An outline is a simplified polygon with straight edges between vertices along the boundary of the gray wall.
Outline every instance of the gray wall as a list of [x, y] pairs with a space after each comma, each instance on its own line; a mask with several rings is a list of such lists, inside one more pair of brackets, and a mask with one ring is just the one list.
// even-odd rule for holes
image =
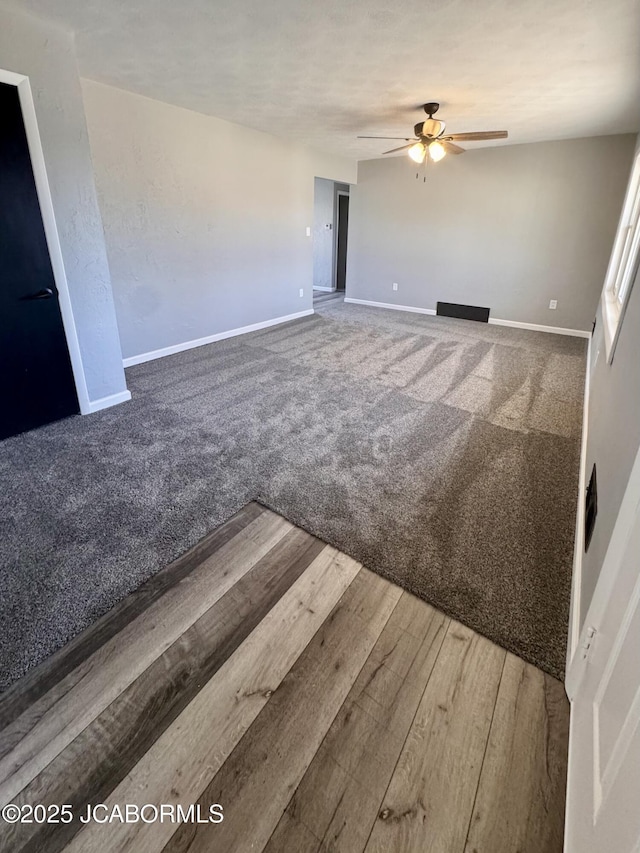
[[313, 242], [304, 231], [313, 224], [314, 176], [354, 182], [357, 164], [226, 122], [90, 81], [83, 81], [84, 98], [124, 356], [130, 357], [312, 308]]
[[582, 557], [581, 622], [583, 622], [592, 598], [635, 456], [640, 445], [640, 272], [638, 272], [630, 295], [612, 363], [607, 365], [603, 334], [602, 314], [598, 308], [597, 324], [592, 343], [592, 369], [588, 418], [586, 469], [588, 479], [595, 461], [597, 468], [598, 496], [598, 513], [593, 535], [588, 552]]
[[33, 96], [78, 337], [90, 401], [121, 392], [126, 388], [101, 220], [97, 201], [81, 91], [72, 36], [58, 28], [0, 8], [0, 68], [29, 77]]
[[[438, 300], [489, 307], [494, 318], [586, 330], [590, 329], [601, 290], [629, 172], [636, 137], [627, 135], [489, 148], [449, 157], [428, 167], [426, 181], [416, 179], [416, 166], [405, 156], [359, 162], [358, 183], [351, 193], [347, 296], [356, 298], [433, 309]], [[550, 299], [558, 299], [558, 310], [548, 310]], [[392, 282], [399, 282], [398, 292], [392, 290]]]

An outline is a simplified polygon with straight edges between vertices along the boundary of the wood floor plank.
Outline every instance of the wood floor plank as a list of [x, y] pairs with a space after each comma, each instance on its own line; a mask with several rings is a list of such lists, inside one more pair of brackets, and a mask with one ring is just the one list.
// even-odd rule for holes
[[466, 846], [464, 853], [562, 853], [568, 741], [569, 707], [563, 685], [555, 679], [511, 654], [507, 654]]
[[[289, 804], [266, 848], [265, 853], [297, 849], [298, 837], [310, 834], [316, 839], [315, 849], [360, 853], [364, 849], [444, 637], [450, 619], [404, 592], [318, 751]], [[412, 626], [412, 635], [405, 629]]]
[[94, 653], [49, 692], [56, 696], [53, 705], [48, 694], [28, 708], [1, 733], [0, 739], [5, 749], [10, 748], [0, 761], [0, 804], [7, 803], [30, 782], [87, 726], [155, 660], [294, 527], [290, 523], [266, 509], [245, 528], [208, 558]]
[[323, 836], [319, 849], [324, 853], [340, 853], [350, 853], [363, 850], [367, 842], [371, 822], [375, 817], [380, 802], [378, 797], [370, 792], [367, 787], [346, 776], [344, 781], [339, 785], [344, 791], [344, 796], [337, 803], [331, 820]]
[[[124, 777], [259, 623], [326, 546], [302, 530], [294, 528], [270, 551], [107, 708], [13, 800], [19, 805], [69, 803], [77, 815], [86, 802], [101, 802]], [[0, 825], [0, 842], [16, 850], [45, 849], [51, 853], [61, 849], [81, 827], [77, 821], [69, 824], [28, 824]]]
[[262, 850], [273, 832], [291, 796], [307, 768], [397, 603], [402, 591], [364, 569], [354, 580], [314, 638], [229, 758], [198, 800], [205, 812], [211, 803], [222, 803], [225, 808], [225, 822], [215, 827], [182, 824], [163, 849], [164, 853], [213, 853], [245, 853], [249, 850]]
[[447, 632], [366, 848], [367, 853], [461, 853], [464, 847], [506, 652], [456, 622], [450, 622]]
[[[322, 551], [214, 676], [104, 801], [108, 807], [124, 803], [172, 803], [186, 806], [195, 803], [214, 774], [218, 771], [328, 616], [343, 593], [360, 570], [359, 564], [326, 545]], [[132, 824], [104, 827], [93, 824], [86, 826], [65, 849], [69, 853], [111, 853], [134, 850], [138, 853], [156, 853], [170, 838], [176, 827], [160, 822], [150, 825]]]
[[49, 691], [112, 637], [191, 571], [234, 537], [252, 521], [265, 511], [265, 507], [252, 501], [241, 509], [236, 515], [207, 535], [191, 549], [168, 566], [155, 574], [141, 586], [75, 638], [37, 667], [33, 669], [0, 696], [0, 731], [6, 727], [28, 707]]
[[290, 853], [294, 851], [298, 853], [318, 853], [321, 842], [296, 816], [285, 811], [265, 849], [269, 853]]

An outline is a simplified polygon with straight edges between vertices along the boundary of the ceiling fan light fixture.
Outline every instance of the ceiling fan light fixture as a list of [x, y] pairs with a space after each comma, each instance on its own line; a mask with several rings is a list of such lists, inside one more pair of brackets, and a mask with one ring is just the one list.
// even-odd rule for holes
[[446, 151], [443, 145], [439, 141], [435, 141], [430, 144], [429, 149], [429, 153], [430, 157], [434, 162], [438, 162], [446, 155]]
[[411, 159], [415, 162], [419, 164], [423, 163], [426, 155], [426, 146], [421, 142], [419, 142], [409, 148], [407, 153]]
[[426, 121], [420, 121], [413, 126], [413, 139], [409, 134], [405, 137], [359, 136], [358, 139], [403, 139], [407, 144], [384, 151], [382, 155], [392, 155], [402, 151], [407, 151], [411, 160], [419, 165], [425, 164], [429, 159], [437, 163], [448, 154], [457, 155], [464, 153], [466, 149], [456, 143], [461, 142], [471, 142], [501, 139], [505, 139], [509, 136], [507, 130], [483, 131], [474, 131], [445, 134], [446, 123], [432, 117], [439, 110], [440, 104], [436, 102], [428, 102], [422, 106], [428, 117]]

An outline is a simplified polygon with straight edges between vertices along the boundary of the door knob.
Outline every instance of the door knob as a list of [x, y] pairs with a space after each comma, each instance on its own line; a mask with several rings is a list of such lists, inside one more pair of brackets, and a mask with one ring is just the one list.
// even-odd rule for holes
[[38, 292], [20, 297], [20, 301], [30, 301], [35, 300], [48, 299], [53, 296], [53, 290], [50, 288], [44, 288]]

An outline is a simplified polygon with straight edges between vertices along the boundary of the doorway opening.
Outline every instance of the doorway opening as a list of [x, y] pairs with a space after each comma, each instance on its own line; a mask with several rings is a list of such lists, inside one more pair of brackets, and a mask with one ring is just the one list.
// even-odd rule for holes
[[330, 301], [344, 299], [347, 286], [347, 267], [349, 204], [349, 185], [322, 178], [315, 178], [314, 188], [313, 265], [313, 296], [314, 306]]
[[336, 256], [336, 290], [344, 293], [346, 288], [347, 251], [348, 235], [349, 199], [349, 191], [337, 190], [337, 203]]

